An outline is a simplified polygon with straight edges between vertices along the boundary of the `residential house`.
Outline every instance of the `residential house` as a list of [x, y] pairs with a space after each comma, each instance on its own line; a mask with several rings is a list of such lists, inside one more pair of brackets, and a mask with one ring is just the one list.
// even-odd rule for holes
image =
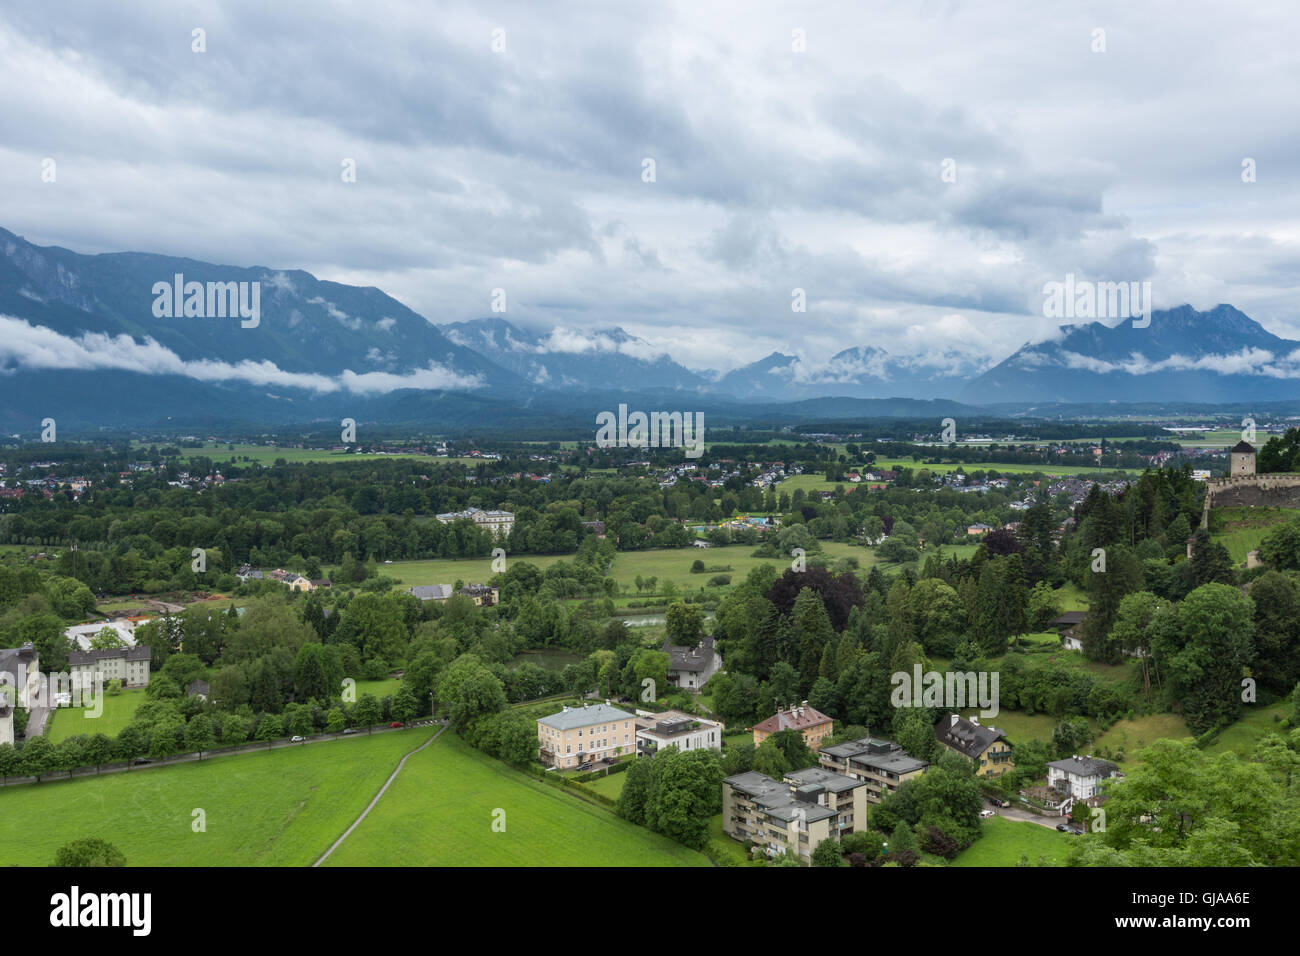
[[606, 703], [579, 707], [563, 707], [560, 712], [538, 719], [539, 759], [543, 764], [561, 769], [570, 769], [595, 760], [612, 760], [620, 756], [634, 754], [636, 746], [635, 716]]
[[472, 598], [476, 606], [495, 606], [499, 601], [499, 590], [492, 586], [481, 584], [470, 584], [462, 587], [458, 593]]
[[831, 718], [810, 707], [805, 699], [799, 706], [781, 710], [753, 727], [754, 743], [756, 747], [771, 734], [786, 730], [796, 730], [800, 731], [809, 749], [815, 753], [820, 749], [825, 738], [832, 733], [833, 723]]
[[950, 714], [936, 723], [935, 734], [940, 743], [948, 749], [963, 756], [974, 763], [976, 776], [1000, 776], [1014, 769], [1013, 752], [1002, 731], [980, 725], [976, 715], [967, 720], [956, 714]]
[[690, 647], [673, 645], [666, 640], [660, 651], [669, 654], [668, 681], [671, 686], [691, 690], [699, 690], [721, 667], [722, 661], [716, 650], [714, 638], [710, 636], [704, 638], [696, 645]]
[[423, 601], [432, 600], [437, 601], [446, 601], [453, 595], [453, 586], [445, 584], [438, 585], [416, 586], [409, 588], [409, 593]]
[[73, 650], [69, 655], [69, 669], [74, 687], [96, 687], [96, 677], [105, 685], [112, 680], [120, 680], [123, 687], [141, 687], [149, 685], [150, 675], [151, 648], [147, 645], [82, 652]]
[[906, 780], [921, 776], [929, 766], [929, 762], [908, 755], [899, 744], [886, 740], [867, 737], [820, 749], [820, 763], [824, 768], [864, 781], [867, 786], [867, 799], [873, 803], [880, 803]]
[[1104, 780], [1121, 774], [1118, 766], [1112, 762], [1089, 756], [1072, 755], [1072, 757], [1048, 763], [1048, 786], [1077, 800], [1086, 800], [1097, 796], [1099, 783]]
[[1068, 611], [1047, 623], [1058, 631], [1064, 648], [1074, 650], [1082, 651], [1081, 633], [1082, 625], [1087, 616], [1087, 612], [1079, 611]]
[[866, 825], [867, 808], [866, 785], [863, 781], [815, 767], [787, 773], [780, 782], [754, 770], [725, 778], [722, 785], [723, 831], [738, 841], [750, 841], [771, 857], [793, 852], [807, 863], [815, 847], [825, 839], [840, 840], [842, 836]]
[[639, 712], [636, 719], [636, 752], [638, 756], [653, 756], [658, 750], [673, 745], [683, 751], [709, 749], [721, 751], [723, 726], [719, 723], [674, 710], [659, 713]]

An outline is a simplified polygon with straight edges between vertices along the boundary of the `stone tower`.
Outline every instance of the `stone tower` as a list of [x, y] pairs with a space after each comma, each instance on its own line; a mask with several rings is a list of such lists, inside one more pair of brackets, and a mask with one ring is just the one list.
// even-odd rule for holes
[[1243, 439], [1230, 449], [1230, 469], [1229, 473], [1230, 477], [1245, 476], [1253, 476], [1256, 472], [1256, 449]]

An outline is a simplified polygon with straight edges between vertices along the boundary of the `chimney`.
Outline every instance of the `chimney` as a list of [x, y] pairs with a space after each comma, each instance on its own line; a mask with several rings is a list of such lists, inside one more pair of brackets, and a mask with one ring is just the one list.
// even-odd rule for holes
[[970, 719], [971, 724], [975, 726], [979, 726], [979, 720], [977, 715], [973, 715]]
[[806, 708], [808, 702], [805, 698], [805, 700], [801, 701], [801, 707]]
[[955, 713], [951, 715], [950, 722], [950, 727], [955, 727], [959, 718]]

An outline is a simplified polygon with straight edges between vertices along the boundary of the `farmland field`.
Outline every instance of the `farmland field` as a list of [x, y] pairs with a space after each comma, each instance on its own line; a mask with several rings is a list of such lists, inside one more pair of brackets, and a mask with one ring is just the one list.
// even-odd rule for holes
[[[371, 453], [345, 453], [328, 449], [291, 448], [249, 444], [235, 444], [232, 452], [226, 443], [205, 442], [202, 448], [182, 448], [182, 460], [194, 456], [210, 457], [216, 465], [228, 464], [233, 456], [239, 464], [250, 464], [245, 459], [264, 466], [271, 466], [280, 458], [291, 464], [318, 462], [336, 462], [378, 460], [396, 458], [411, 458], [441, 463], [473, 462], [477, 459], [440, 458], [433, 456], [410, 453], [381, 454]], [[143, 451], [147, 451], [147, 446], [137, 446]], [[163, 447], [163, 443], [153, 443], [158, 447]]]
[[[602, 866], [643, 866], [708, 865], [707, 858], [662, 836], [622, 820], [609, 811], [532, 778], [478, 752], [448, 731], [429, 747], [411, 758], [379, 804], [325, 863], [334, 866]], [[493, 829], [494, 819], [504, 821], [504, 831]]]
[[[94, 835], [117, 845], [130, 866], [308, 866], [350, 825], [394, 769], [400, 757], [428, 738], [433, 729], [421, 728], [243, 754], [144, 770], [0, 789], [0, 865], [46, 866], [63, 843]], [[193, 809], [206, 813], [206, 833], [192, 831]]]
[[950, 865], [954, 867], [1014, 867], [1025, 855], [1031, 864], [1036, 864], [1041, 856], [1053, 865], [1063, 865], [1072, 840], [1078, 840], [1080, 837], [1050, 829], [1033, 822], [1016, 821], [995, 817], [983, 821], [981, 838], [957, 856]]
[[86, 708], [58, 708], [50, 713], [44, 734], [54, 743], [79, 734], [92, 735], [101, 733], [114, 739], [131, 721], [137, 708], [147, 699], [144, 688], [125, 690], [118, 696], [103, 695], [103, 710], [98, 718], [92, 717]]
[[[916, 471], [927, 469], [932, 473], [945, 473], [955, 471], [959, 467], [967, 473], [982, 470], [986, 471], [993, 470], [1006, 474], [1032, 474], [1036, 472], [1053, 475], [1090, 475], [1112, 477], [1118, 473], [1113, 469], [1101, 469], [1094, 466], [1077, 466], [1050, 464], [1007, 464], [985, 461], [938, 464], [927, 464], [923, 461], [917, 462], [910, 458], [877, 458], [874, 467], [880, 469], [896, 469], [900, 467], [906, 467]], [[922, 455], [923, 459], [932, 456]]]
[[[643, 578], [656, 577], [658, 588], [671, 579], [681, 590], [694, 591], [702, 587], [715, 572], [692, 574], [689, 568], [696, 559], [702, 560], [707, 567], [731, 566], [731, 571], [723, 572], [731, 575], [733, 584], [739, 583], [752, 568], [765, 563], [784, 567], [789, 561], [782, 559], [753, 557], [754, 545], [730, 545], [726, 547], [703, 549], [688, 548], [619, 552], [615, 558], [610, 572], [621, 587], [626, 586], [629, 596], [636, 596], [635, 579], [639, 575]], [[490, 556], [478, 558], [400, 561], [380, 566], [380, 573], [395, 578], [405, 587], [440, 583], [451, 584], [460, 579], [467, 583], [488, 581], [493, 575]], [[823, 556], [829, 561], [848, 556], [856, 556], [864, 570], [876, 561], [873, 552], [867, 548], [845, 543], [822, 542], [822, 551], [810, 553], [809, 558]], [[528, 562], [544, 569], [559, 561], [572, 561], [573, 555], [536, 555], [524, 554], [510, 560]]]

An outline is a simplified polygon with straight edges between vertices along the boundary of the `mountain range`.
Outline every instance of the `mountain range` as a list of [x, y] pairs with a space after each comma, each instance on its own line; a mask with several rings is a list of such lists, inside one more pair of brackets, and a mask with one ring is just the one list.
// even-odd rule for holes
[[[724, 374], [685, 366], [665, 348], [616, 328], [592, 330], [522, 328], [500, 316], [438, 325], [379, 290], [321, 280], [304, 271], [221, 265], [139, 251], [86, 255], [56, 246], [42, 247], [0, 228], [0, 429], [29, 432], [42, 417], [93, 427], [220, 422], [276, 423], [321, 421], [339, 416], [386, 422], [441, 422], [453, 427], [526, 422], [558, 414], [588, 421], [596, 404], [652, 398], [659, 408], [704, 408], [735, 422], [760, 414], [796, 419], [931, 414], [937, 406], [1044, 406], [1054, 403], [1289, 401], [1300, 397], [1300, 342], [1278, 337], [1229, 304], [1200, 313], [1187, 305], [1153, 313], [1148, 328], [1093, 322], [1065, 327], [1046, 341], [1030, 342], [987, 370], [954, 353], [927, 362], [867, 345], [848, 347], [822, 363], [779, 352]], [[218, 308], [239, 282], [257, 288], [255, 321]]]

